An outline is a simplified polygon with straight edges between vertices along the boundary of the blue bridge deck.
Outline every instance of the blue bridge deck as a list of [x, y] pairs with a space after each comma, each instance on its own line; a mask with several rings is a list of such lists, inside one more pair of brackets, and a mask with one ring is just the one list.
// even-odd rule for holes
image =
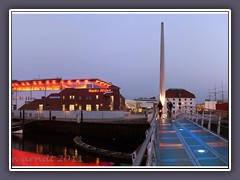
[[166, 119], [157, 120], [157, 127], [156, 158], [156, 165], [159, 166], [228, 166], [228, 158], [229, 150], [228, 141], [216, 135], [194, 123], [186, 119], [171, 120]]

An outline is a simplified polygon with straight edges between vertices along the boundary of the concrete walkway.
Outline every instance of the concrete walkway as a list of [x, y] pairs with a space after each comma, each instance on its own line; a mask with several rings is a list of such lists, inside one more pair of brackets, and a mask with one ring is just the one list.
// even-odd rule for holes
[[228, 141], [224, 140], [223, 138], [219, 137], [196, 124], [188, 120], [184, 119], [172, 120], [172, 124], [170, 119], [162, 119], [157, 121], [157, 143], [156, 147], [157, 159], [157, 166], [222, 166], [228, 166]]

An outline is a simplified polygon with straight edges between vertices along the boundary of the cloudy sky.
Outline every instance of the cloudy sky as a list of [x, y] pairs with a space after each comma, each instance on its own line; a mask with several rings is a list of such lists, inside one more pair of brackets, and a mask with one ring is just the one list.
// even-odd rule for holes
[[[198, 103], [202, 103], [209, 95], [209, 91], [214, 92], [214, 85], [220, 91], [223, 83], [224, 91], [228, 91], [228, 15], [223, 13], [215, 14], [182, 14], [178, 13], [166, 14], [146, 14], [142, 13], [136, 14], [29, 14], [12, 14], [12, 79], [22, 80], [26, 80], [38, 78], [50, 78], [61, 77], [64, 79], [98, 78], [121, 87], [121, 92], [126, 99], [131, 99], [141, 97], [147, 97], [158, 96], [159, 92], [160, 52], [160, 48], [161, 22], [164, 22], [165, 46], [165, 88], [183, 88], [195, 94]], [[220, 92], [217, 96], [221, 97]]]

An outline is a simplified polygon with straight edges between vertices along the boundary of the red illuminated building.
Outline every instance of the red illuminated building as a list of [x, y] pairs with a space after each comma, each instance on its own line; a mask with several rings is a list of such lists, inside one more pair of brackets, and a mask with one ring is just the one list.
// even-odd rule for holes
[[125, 99], [120, 93], [120, 88], [110, 83], [97, 79], [72, 79], [64, 80], [60, 78], [54, 79], [43, 79], [23, 81], [18, 81], [16, 80], [12, 81], [12, 92], [35, 91], [60, 91], [57, 93], [53, 93], [41, 99], [35, 99], [31, 102], [20, 107], [20, 110], [65, 110], [69, 111], [76, 110], [85, 110], [89, 111], [108, 110], [119, 110], [124, 109]]

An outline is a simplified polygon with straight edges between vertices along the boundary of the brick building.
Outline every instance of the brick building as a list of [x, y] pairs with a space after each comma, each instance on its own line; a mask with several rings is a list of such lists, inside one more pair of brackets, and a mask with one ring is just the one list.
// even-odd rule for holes
[[[110, 83], [107, 83], [101, 80], [97, 79], [80, 79], [76, 80], [60, 80], [58, 85], [56, 80], [53, 84], [53, 88], [62, 89], [57, 93], [52, 93], [49, 95], [40, 99], [35, 99], [19, 108], [21, 110], [61, 110], [72, 111], [76, 110], [97, 111], [121, 110], [124, 109], [125, 103], [125, 99], [120, 93], [120, 88]], [[45, 81], [41, 81], [42, 88], [48, 89], [51, 87], [51, 83], [46, 80]], [[31, 89], [37, 89], [37, 87], [40, 84], [35, 82], [36, 83], [34, 88], [34, 82], [29, 82], [28, 80], [29, 87], [31, 83]], [[26, 88], [26, 83], [24, 83], [24, 87]]]

